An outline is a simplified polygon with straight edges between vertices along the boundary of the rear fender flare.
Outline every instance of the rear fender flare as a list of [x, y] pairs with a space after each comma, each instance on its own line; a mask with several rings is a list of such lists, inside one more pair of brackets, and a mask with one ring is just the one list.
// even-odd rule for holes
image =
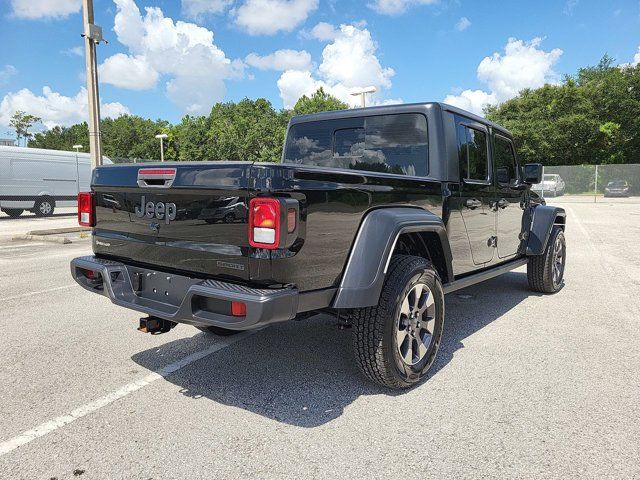
[[560, 224], [564, 228], [566, 217], [566, 213], [563, 208], [545, 205], [538, 205], [532, 209], [531, 216], [531, 223], [526, 248], [526, 255], [531, 256], [540, 255], [544, 253], [549, 238], [554, 224]]
[[446, 266], [449, 278], [453, 278], [452, 269], [452, 256], [445, 226], [441, 218], [434, 214], [421, 208], [395, 207], [377, 209], [366, 215], [360, 226], [349, 256], [340, 285], [332, 303], [332, 308], [358, 308], [376, 305], [379, 300], [387, 271], [397, 240], [401, 234], [412, 232], [434, 232], [438, 234], [445, 257]]

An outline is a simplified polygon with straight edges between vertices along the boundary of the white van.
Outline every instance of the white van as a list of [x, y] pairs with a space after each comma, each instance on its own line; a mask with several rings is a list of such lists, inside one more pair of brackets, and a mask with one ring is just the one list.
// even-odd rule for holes
[[[51, 216], [56, 207], [76, 206], [78, 192], [89, 190], [91, 177], [90, 154], [64, 151], [6, 146], [0, 146], [0, 209], [11, 217], [18, 217], [26, 210], [34, 213], [38, 216]], [[108, 164], [113, 163], [105, 157], [103, 163]]]

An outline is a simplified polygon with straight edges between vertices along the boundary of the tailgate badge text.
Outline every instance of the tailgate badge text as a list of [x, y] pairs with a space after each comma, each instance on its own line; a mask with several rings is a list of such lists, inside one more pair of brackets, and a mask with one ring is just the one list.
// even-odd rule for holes
[[135, 215], [139, 218], [143, 218], [145, 217], [150, 219], [155, 218], [159, 220], [164, 220], [167, 225], [172, 221], [176, 219], [177, 208], [175, 203], [151, 202], [145, 202], [145, 196], [143, 195], [141, 199], [141, 205], [135, 205]]

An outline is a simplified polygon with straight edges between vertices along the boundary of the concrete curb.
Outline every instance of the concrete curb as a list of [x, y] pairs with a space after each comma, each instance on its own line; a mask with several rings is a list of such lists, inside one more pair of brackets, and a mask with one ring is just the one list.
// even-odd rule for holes
[[67, 237], [54, 237], [47, 235], [35, 235], [27, 234], [25, 235], [17, 235], [12, 237], [12, 240], [21, 240], [40, 241], [52, 243], [65, 244], [69, 244], [73, 242]]
[[87, 232], [91, 231], [91, 227], [85, 227], [77, 226], [75, 227], [57, 228], [45, 230], [36, 230], [27, 232], [27, 235], [36, 235], [40, 236], [49, 235], [61, 234], [83, 232]]

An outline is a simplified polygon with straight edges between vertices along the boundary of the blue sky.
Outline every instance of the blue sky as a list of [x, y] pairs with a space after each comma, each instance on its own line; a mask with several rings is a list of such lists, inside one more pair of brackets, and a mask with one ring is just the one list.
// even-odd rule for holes
[[[376, 103], [445, 100], [479, 112], [484, 104], [504, 101], [521, 89], [555, 81], [583, 66], [596, 64], [605, 52], [621, 63], [640, 61], [640, 1], [602, 1], [591, 0], [496, 2], [433, 0], [377, 0], [345, 2], [318, 0], [95, 0], [96, 23], [102, 26], [108, 45], [99, 45], [102, 111], [115, 116], [124, 112], [176, 122], [186, 113], [206, 113], [215, 101], [265, 97], [277, 107], [290, 106], [300, 94], [309, 92], [321, 85], [345, 100], [356, 100], [348, 94], [354, 88], [375, 85], [379, 91], [371, 100]], [[84, 59], [82, 50], [80, 0], [1, 0], [0, 136], [7, 136], [9, 115], [18, 108], [41, 116], [46, 126], [75, 123], [85, 116]]]

